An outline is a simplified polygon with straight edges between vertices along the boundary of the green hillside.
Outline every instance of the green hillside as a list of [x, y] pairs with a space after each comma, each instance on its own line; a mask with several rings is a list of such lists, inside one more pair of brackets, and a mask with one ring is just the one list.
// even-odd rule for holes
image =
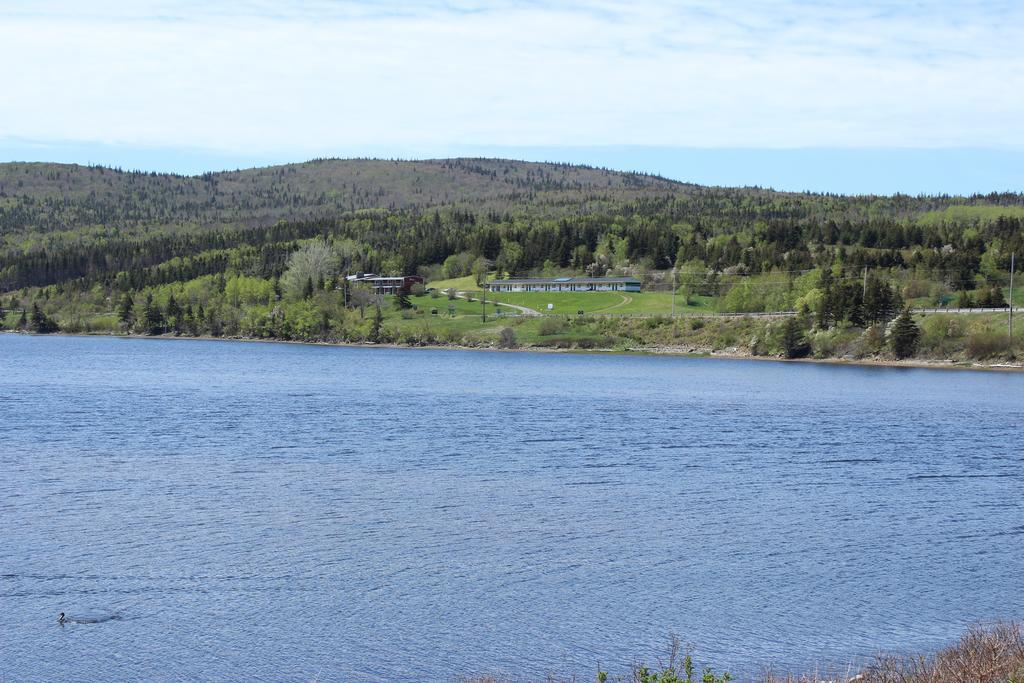
[[660, 178], [576, 166], [487, 159], [462, 159], [425, 161], [342, 160], [331, 159], [279, 166], [185, 176], [47, 163], [0, 163], [0, 234], [44, 232], [102, 226], [126, 229], [143, 226], [176, 229], [199, 226], [257, 226], [277, 221], [329, 217], [362, 209], [403, 209], [435, 206], [472, 207], [503, 211], [526, 205], [538, 210], [570, 205], [573, 211], [598, 209], [609, 202], [685, 191], [688, 186]]
[[[507, 276], [632, 275], [645, 282], [641, 294], [501, 295], [504, 302], [544, 313], [610, 316], [670, 316], [675, 288], [677, 313], [802, 311], [806, 331], [867, 330], [886, 323], [904, 306], [1004, 307], [1008, 300], [1010, 255], [1024, 256], [1024, 195], [1005, 194], [965, 197], [854, 196], [777, 192], [762, 188], [701, 187], [650, 176], [577, 166], [492, 159], [454, 159], [429, 161], [319, 160], [282, 166], [186, 176], [53, 164], [0, 163], [0, 326], [10, 329], [201, 334], [313, 340], [411, 338], [482, 341], [497, 336], [495, 325], [458, 302], [441, 306], [437, 314], [373, 299], [344, 279], [350, 273], [420, 274], [440, 289], [453, 282], [470, 297], [485, 278]], [[610, 339], [643, 339], [645, 331], [629, 326], [597, 332], [585, 343], [600, 346]], [[523, 337], [552, 343], [560, 334], [530, 321]], [[506, 318], [514, 309], [498, 307]]]

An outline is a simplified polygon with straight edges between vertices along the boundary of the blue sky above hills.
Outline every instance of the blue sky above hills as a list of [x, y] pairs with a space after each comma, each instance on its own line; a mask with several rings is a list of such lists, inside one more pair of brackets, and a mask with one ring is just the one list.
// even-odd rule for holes
[[1009, 2], [615, 2], [260, 2], [60, 2], [0, 2], [0, 61], [7, 65], [0, 103], [0, 160], [60, 160], [190, 172], [328, 156], [431, 157], [474, 154], [584, 162], [661, 173], [684, 180], [844, 192], [965, 192], [1024, 188], [1024, 51], [1024, 4]]

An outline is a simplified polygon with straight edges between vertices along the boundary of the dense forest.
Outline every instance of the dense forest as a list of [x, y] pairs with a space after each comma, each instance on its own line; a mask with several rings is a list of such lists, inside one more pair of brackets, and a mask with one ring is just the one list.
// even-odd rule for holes
[[[343, 276], [351, 273], [422, 274], [429, 280], [535, 274], [640, 275], [648, 290], [678, 290], [687, 299], [703, 297], [718, 311], [806, 310], [814, 325], [826, 329], [843, 323], [863, 326], [891, 320], [903, 305], [1006, 306], [1011, 254], [1024, 255], [1024, 195], [1008, 193], [966, 197], [852, 196], [696, 186], [651, 176], [577, 166], [488, 159], [457, 159], [432, 161], [320, 160], [285, 166], [185, 176], [55, 164], [0, 163], [0, 322], [9, 327], [30, 326], [33, 313], [66, 330], [107, 330], [298, 337], [325, 336], [356, 309]], [[140, 324], [158, 308], [164, 324]], [[255, 316], [262, 322], [246, 326], [240, 321]], [[323, 251], [314, 264], [309, 254]]]

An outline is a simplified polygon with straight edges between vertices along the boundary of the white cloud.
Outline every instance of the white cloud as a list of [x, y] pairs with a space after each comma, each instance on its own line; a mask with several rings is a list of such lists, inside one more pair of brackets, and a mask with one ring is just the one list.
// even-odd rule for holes
[[83, 11], [73, 3], [45, 0], [25, 9], [0, 3], [0, 58], [5, 74], [0, 102], [0, 135], [42, 140], [57, 139], [250, 151], [291, 150], [298, 155], [377, 146], [426, 150], [455, 145], [570, 145], [625, 144], [750, 147], [835, 146], [1024, 146], [1019, 120], [1024, 102], [1024, 60], [1017, 45], [1024, 25], [1024, 11], [1016, 3], [772, 3], [654, 2], [544, 3], [480, 2], [298, 3], [100, 2]]

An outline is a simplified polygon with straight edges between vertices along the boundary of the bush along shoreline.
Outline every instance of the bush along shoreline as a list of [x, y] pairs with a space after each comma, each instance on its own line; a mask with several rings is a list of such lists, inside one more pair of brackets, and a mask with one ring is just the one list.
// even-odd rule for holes
[[235, 316], [178, 305], [174, 300], [162, 307], [148, 300], [138, 313], [121, 310], [121, 321], [104, 320], [98, 325], [48, 314], [37, 305], [0, 314], [0, 330], [41, 334], [51, 333], [303, 342], [307, 343], [516, 350], [600, 351], [774, 359], [832, 361], [871, 364], [922, 365], [1018, 368], [1024, 358], [1024, 324], [1019, 325], [1012, 338], [1008, 335], [1006, 314], [902, 313], [892, 320], [865, 326], [845, 322], [823, 329], [807, 314], [775, 317], [651, 316], [644, 317], [582, 316], [437, 315], [429, 313], [440, 305], [423, 296], [421, 304], [416, 310], [378, 305], [361, 312], [341, 308], [324, 313], [312, 305], [285, 312], [281, 307]]
[[[724, 671], [720, 673], [710, 666], [698, 668], [692, 655], [688, 653], [681, 657], [680, 640], [673, 635], [667, 656], [656, 665], [636, 663], [626, 672], [616, 673], [597, 667], [593, 680], [597, 683], [728, 683], [732, 681], [750, 681], [758, 683], [1024, 683], [1024, 630], [1019, 622], [997, 622], [972, 627], [956, 642], [931, 654], [879, 654], [867, 666], [802, 673], [781, 673], [768, 670], [756, 676], [737, 678]], [[491, 676], [464, 678], [461, 683], [518, 683], [512, 679]], [[550, 675], [542, 679], [545, 683], [582, 683], [587, 679], [567, 678]]]

